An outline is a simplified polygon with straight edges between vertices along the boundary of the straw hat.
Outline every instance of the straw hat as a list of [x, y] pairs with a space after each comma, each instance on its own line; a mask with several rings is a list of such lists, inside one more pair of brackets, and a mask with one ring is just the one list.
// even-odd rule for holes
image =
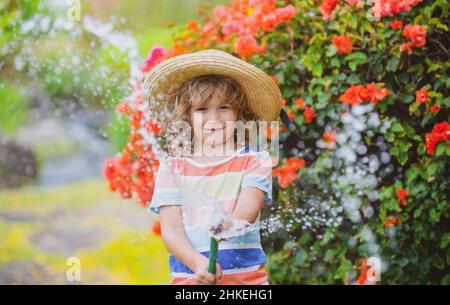
[[156, 65], [145, 78], [143, 85], [145, 101], [148, 103], [151, 110], [159, 113], [163, 110], [167, 100], [166, 95], [174, 93], [184, 83], [190, 79], [198, 76], [211, 74], [227, 76], [233, 79], [239, 83], [246, 95], [250, 108], [260, 120], [271, 121], [276, 119], [280, 114], [282, 97], [278, 85], [266, 74], [258, 68], [224, 51], [213, 49], [210, 49], [177, 56], [168, 59]]

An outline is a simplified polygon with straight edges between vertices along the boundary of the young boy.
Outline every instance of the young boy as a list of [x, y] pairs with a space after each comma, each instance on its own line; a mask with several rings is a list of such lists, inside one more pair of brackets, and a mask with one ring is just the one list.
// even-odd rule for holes
[[[261, 246], [259, 230], [252, 230], [242, 235], [220, 242], [217, 260], [216, 274], [208, 273], [208, 262], [210, 237], [206, 232], [190, 227], [186, 227], [183, 221], [183, 208], [185, 198], [167, 167], [184, 168], [180, 175], [196, 190], [220, 200], [223, 204], [224, 209], [230, 216], [253, 223], [259, 220], [261, 209], [272, 203], [272, 160], [269, 152], [253, 147], [248, 147], [248, 141], [236, 144], [236, 122], [261, 121], [271, 121], [277, 117], [281, 107], [281, 94], [277, 85], [261, 70], [227, 53], [216, 50], [207, 50], [171, 58], [157, 65], [145, 81], [146, 97], [153, 112], [170, 111], [173, 115], [173, 121], [186, 121], [190, 125], [192, 132], [192, 155], [181, 159], [177, 157], [168, 158], [160, 164], [157, 175], [150, 210], [159, 214], [163, 241], [169, 252], [169, 265], [172, 278], [171, 284], [268, 284], [268, 276], [264, 267], [266, 260], [265, 254]], [[163, 102], [155, 102], [154, 97], [175, 84], [180, 84]]]

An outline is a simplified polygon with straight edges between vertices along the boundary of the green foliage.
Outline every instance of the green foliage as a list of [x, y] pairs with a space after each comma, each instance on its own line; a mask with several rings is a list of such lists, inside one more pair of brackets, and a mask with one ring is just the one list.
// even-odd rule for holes
[[2, 132], [8, 135], [12, 134], [20, 126], [25, 123], [28, 117], [28, 107], [29, 107], [27, 99], [24, 95], [20, 87], [3, 83], [0, 86], [0, 133]]
[[[345, 111], [346, 107], [336, 101], [353, 84], [365, 85], [371, 82], [381, 82], [391, 91], [389, 96], [377, 104], [375, 110], [389, 127], [385, 133], [373, 129], [374, 136], [364, 132], [363, 141], [371, 153], [377, 151], [376, 136], [382, 136], [389, 146], [393, 173], [379, 181], [376, 200], [367, 200], [367, 194], [355, 193], [361, 204], [358, 210], [363, 218], [358, 222], [350, 221], [348, 213], [338, 229], [323, 227], [313, 231], [302, 228], [300, 223], [294, 221], [288, 232], [274, 232], [264, 239], [271, 279], [276, 283], [347, 283], [355, 281], [359, 273], [361, 259], [378, 254], [384, 263], [381, 278], [382, 283], [394, 284], [431, 283], [450, 283], [449, 225], [450, 221], [448, 166], [450, 148], [448, 142], [438, 144], [434, 157], [425, 152], [425, 134], [431, 131], [435, 123], [449, 120], [448, 107], [450, 85], [448, 51], [445, 46], [449, 46], [447, 1], [425, 1], [410, 11], [375, 22], [367, 21], [365, 8], [338, 4], [334, 18], [328, 22], [321, 20], [315, 1], [294, 1], [298, 14], [289, 26], [294, 34], [292, 41], [294, 47], [290, 48], [283, 28], [266, 35], [269, 54], [256, 56], [251, 59], [271, 75], [276, 75], [288, 107], [292, 107], [298, 129], [285, 138], [283, 157], [298, 156], [300, 150], [307, 161], [307, 168], [300, 174], [293, 187], [302, 191], [277, 190], [278, 200], [284, 208], [275, 213], [283, 215], [281, 223], [284, 230], [290, 219], [295, 219], [295, 210], [308, 208], [308, 199], [327, 190], [351, 195], [352, 190], [329, 179], [337, 171], [336, 167], [324, 166], [333, 153], [323, 149], [319, 155], [315, 154], [316, 142], [324, 132], [340, 127], [340, 122], [327, 117], [330, 112]], [[419, 24], [427, 27], [427, 44], [422, 48], [415, 48], [412, 55], [399, 51], [400, 44], [406, 42], [401, 30], [392, 30], [388, 24], [394, 20], [401, 20], [406, 24]], [[303, 116], [300, 110], [294, 106], [295, 99], [301, 97], [317, 111], [317, 119], [307, 126], [298, 118]], [[336, 54], [336, 47], [330, 43], [333, 36], [344, 34], [351, 38], [354, 50], [349, 54]], [[425, 105], [415, 104], [415, 91], [427, 88], [430, 101]], [[396, 191], [399, 187], [410, 192], [405, 207], [397, 198]], [[386, 226], [386, 220], [392, 216], [399, 217], [403, 221], [391, 227]], [[441, 110], [436, 114], [428, 111], [430, 104], [440, 104]], [[330, 197], [345, 203], [345, 198], [336, 198], [333, 193]], [[378, 249], [370, 248], [372, 237]], [[300, 141], [306, 144], [300, 149], [295, 145]], [[265, 212], [267, 216], [274, 214], [273, 210]], [[318, 12], [314, 17], [308, 12]], [[365, 230], [370, 229], [372, 235]]]

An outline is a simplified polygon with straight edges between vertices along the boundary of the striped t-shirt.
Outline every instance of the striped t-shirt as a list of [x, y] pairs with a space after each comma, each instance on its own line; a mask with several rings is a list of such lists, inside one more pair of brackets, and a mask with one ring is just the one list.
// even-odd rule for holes
[[[160, 163], [155, 183], [155, 187], [150, 210], [159, 214], [159, 207], [165, 205], [183, 205], [184, 198], [173, 177], [173, 172], [169, 172], [167, 166], [174, 168], [182, 168], [179, 174], [183, 181], [187, 182], [190, 186], [203, 193], [214, 197], [223, 202], [226, 212], [232, 212], [236, 206], [239, 193], [244, 187], [256, 187], [265, 193], [264, 204], [269, 206], [272, 202], [272, 160], [270, 155], [267, 151], [247, 148], [243, 148], [233, 154], [219, 161], [207, 162], [199, 162], [189, 158], [169, 158]], [[259, 230], [251, 230], [242, 235], [220, 242], [217, 260], [221, 267], [223, 274], [222, 280], [217, 284], [262, 284], [267, 283], [267, 275], [264, 268], [266, 261], [266, 256], [261, 246]], [[169, 268], [172, 278], [172, 284], [189, 284], [193, 282], [194, 272], [169, 253]], [[210, 238], [208, 234], [198, 229], [185, 226], [186, 237], [197, 251], [205, 256], [209, 257]]]

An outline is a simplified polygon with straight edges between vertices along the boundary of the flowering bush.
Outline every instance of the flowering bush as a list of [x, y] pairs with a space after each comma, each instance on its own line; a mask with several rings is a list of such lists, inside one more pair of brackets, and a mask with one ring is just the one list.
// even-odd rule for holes
[[[192, 21], [176, 35], [172, 49], [154, 49], [141, 70], [146, 73], [160, 60], [184, 53], [206, 48], [222, 49], [245, 59], [266, 71], [282, 89], [284, 106], [296, 129], [280, 129], [281, 163], [274, 171], [274, 207], [264, 210], [263, 217], [264, 248], [268, 255], [268, 267], [272, 283], [366, 283], [370, 258], [381, 259], [381, 283], [450, 283], [449, 172], [447, 165], [450, 155], [448, 113], [450, 80], [448, 73], [449, 65], [448, 10], [446, 1], [396, 0], [379, 0], [371, 7], [359, 0], [285, 1], [263, 0], [232, 1], [230, 6], [217, 6], [210, 15], [203, 16], [202, 21]], [[104, 170], [112, 188], [128, 198], [133, 194], [144, 205], [149, 203], [153, 185], [153, 174], [158, 165], [154, 157], [151, 136], [159, 131], [146, 112], [139, 86], [135, 86], [132, 95], [119, 106], [119, 111], [130, 117], [131, 127], [129, 142], [121, 154], [108, 162]]]

